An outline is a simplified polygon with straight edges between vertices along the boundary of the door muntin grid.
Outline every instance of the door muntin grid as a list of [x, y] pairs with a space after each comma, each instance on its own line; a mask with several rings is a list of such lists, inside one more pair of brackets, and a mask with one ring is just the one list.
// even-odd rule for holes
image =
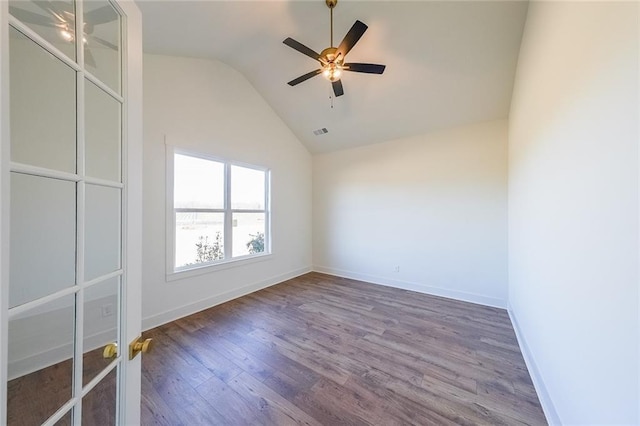
[[[120, 343], [122, 286], [123, 224], [122, 133], [124, 100], [121, 95], [122, 67], [122, 18], [113, 3], [93, 2], [85, 11], [82, 3], [71, 3], [72, 9], [62, 3], [50, 3], [51, 7], [61, 7], [94, 22], [90, 38], [101, 36], [110, 40], [104, 50], [71, 40], [75, 54], [35, 24], [20, 19], [32, 19], [32, 15], [19, 12], [10, 17], [10, 88], [20, 87], [23, 94], [29, 94], [29, 80], [40, 76], [39, 85], [48, 90], [46, 101], [35, 99], [21, 106], [19, 97], [11, 100], [10, 125], [17, 133], [12, 132], [11, 181], [16, 183], [11, 190], [12, 219], [10, 225], [12, 234], [19, 233], [10, 245], [11, 271], [9, 286], [11, 305], [9, 311], [9, 381], [20, 374], [37, 373], [49, 365], [71, 364], [69, 378], [62, 400], [55, 402], [58, 406], [43, 413], [34, 422], [54, 423], [69, 418], [80, 425], [83, 406], [91, 405], [82, 398], [96, 393], [92, 389], [105, 388], [104, 379], [118, 384], [122, 354], [113, 360], [95, 357], [104, 344], [113, 341]], [[48, 86], [43, 79], [65, 75], [66, 85], [57, 85], [54, 78]], [[102, 62], [118, 74], [110, 79], [100, 67]], [[86, 27], [82, 19], [72, 20], [74, 31]], [[10, 9], [15, 12], [17, 6], [32, 2], [11, 2]], [[70, 96], [73, 102], [74, 113], [67, 112]], [[25, 351], [36, 352], [40, 357], [24, 356]], [[49, 75], [48, 68], [58, 68], [58, 74]], [[31, 58], [24, 58], [23, 50], [31, 51]], [[110, 29], [100, 32], [99, 26], [107, 24]], [[113, 420], [118, 417], [114, 407]], [[32, 144], [26, 150], [22, 144]]]

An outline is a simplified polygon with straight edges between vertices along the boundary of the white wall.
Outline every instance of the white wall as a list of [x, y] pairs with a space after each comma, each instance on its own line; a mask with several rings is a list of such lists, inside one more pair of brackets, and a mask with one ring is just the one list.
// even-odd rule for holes
[[566, 424], [638, 424], [640, 399], [638, 387], [638, 335], [638, 4], [634, 2], [531, 2], [519, 60], [509, 126], [509, 302], [523, 348], [549, 420]]
[[476, 302], [505, 307], [507, 296], [507, 272], [506, 261], [507, 239], [506, 217], [507, 209], [507, 121], [495, 121], [348, 150], [314, 156], [313, 184], [314, 224], [313, 258], [315, 270], [343, 276]]
[[[311, 157], [309, 153], [242, 75], [224, 64], [216, 61], [153, 55], [144, 55], [144, 130], [143, 327], [148, 328], [197, 311], [257, 289], [309, 271], [311, 266]], [[165, 274], [165, 211], [166, 205], [165, 138], [173, 145], [231, 160], [269, 167], [271, 171], [272, 235], [272, 256], [266, 260], [225, 269], [193, 277], [167, 282]]]

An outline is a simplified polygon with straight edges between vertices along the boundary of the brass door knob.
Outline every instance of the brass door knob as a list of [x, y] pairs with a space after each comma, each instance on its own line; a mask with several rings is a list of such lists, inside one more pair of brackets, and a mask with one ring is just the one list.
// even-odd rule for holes
[[118, 355], [118, 347], [117, 343], [113, 342], [108, 344], [104, 347], [103, 354], [103, 358], [107, 359], [114, 358]]
[[143, 341], [141, 336], [137, 337], [129, 346], [129, 358], [130, 360], [134, 358], [139, 352], [146, 353], [152, 350], [153, 344], [153, 339], [149, 338]]

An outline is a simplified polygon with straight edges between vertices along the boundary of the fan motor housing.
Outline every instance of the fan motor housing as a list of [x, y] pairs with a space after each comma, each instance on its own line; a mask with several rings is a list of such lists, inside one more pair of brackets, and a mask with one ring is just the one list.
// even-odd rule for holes
[[343, 58], [338, 58], [336, 61], [336, 56], [337, 48], [335, 47], [329, 47], [325, 49], [320, 53], [320, 57], [326, 61], [324, 62], [330, 63], [334, 62], [339, 65], [343, 62]]

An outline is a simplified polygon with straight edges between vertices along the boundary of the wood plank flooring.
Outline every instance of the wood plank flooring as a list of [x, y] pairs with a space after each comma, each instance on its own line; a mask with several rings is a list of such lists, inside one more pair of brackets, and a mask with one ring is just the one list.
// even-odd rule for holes
[[[316, 273], [311, 273], [145, 332], [144, 336], [156, 339], [154, 351], [142, 357], [142, 425], [450, 425], [538, 425], [547, 424], [505, 311]], [[70, 362], [65, 362], [9, 382], [9, 425], [39, 424], [70, 396]], [[83, 406], [83, 425], [113, 424], [115, 373], [94, 390]], [[87, 358], [86, 374], [93, 375], [104, 361], [98, 351]], [[60, 424], [71, 424], [69, 415]]]
[[437, 424], [492, 425], [547, 424], [515, 338], [507, 313], [503, 310], [313, 273], [294, 279], [148, 331], [144, 336], [156, 339], [155, 351], [143, 357], [142, 423], [146, 425], [263, 425], [428, 425]]

